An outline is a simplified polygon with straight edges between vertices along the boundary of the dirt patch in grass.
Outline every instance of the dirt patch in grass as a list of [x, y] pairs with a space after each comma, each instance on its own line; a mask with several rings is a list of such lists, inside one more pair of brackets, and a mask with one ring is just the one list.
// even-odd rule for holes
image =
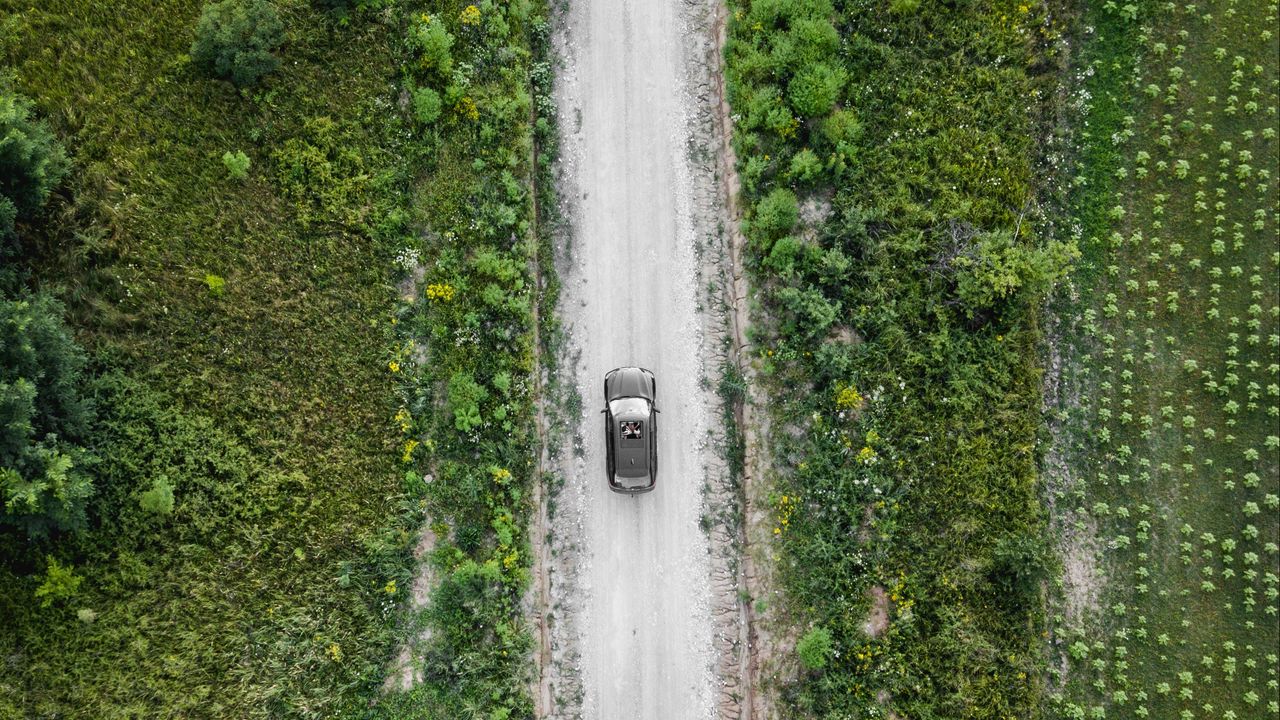
[[875, 639], [880, 637], [889, 626], [889, 608], [890, 600], [886, 589], [879, 585], [875, 585], [867, 592], [871, 602], [871, 609], [866, 621], [864, 622], [863, 629], [870, 638]]

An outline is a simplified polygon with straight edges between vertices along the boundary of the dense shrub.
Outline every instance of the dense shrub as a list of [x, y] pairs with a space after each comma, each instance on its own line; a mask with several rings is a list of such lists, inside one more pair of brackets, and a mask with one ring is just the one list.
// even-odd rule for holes
[[16, 525], [35, 537], [52, 531], [78, 529], [84, 525], [85, 503], [94, 490], [85, 468], [91, 459], [79, 444], [84, 440], [93, 419], [92, 405], [80, 394], [85, 356], [61, 320], [61, 306], [49, 296], [40, 295], [30, 298], [0, 301], [0, 491], [3, 495], [4, 508], [0, 521]]
[[57, 602], [61, 602], [69, 599], [75, 595], [84, 579], [75, 574], [73, 567], [61, 565], [56, 558], [47, 555], [45, 577], [42, 583], [35, 591], [35, 596], [40, 602], [41, 607], [47, 608]]
[[824, 62], [838, 50], [840, 43], [839, 34], [830, 21], [824, 18], [803, 18], [794, 20], [788, 33], [778, 36], [774, 41], [773, 55], [776, 61], [794, 72], [811, 64]]
[[1034, 607], [1039, 597], [1041, 583], [1048, 577], [1050, 552], [1042, 538], [1029, 535], [1016, 535], [1007, 537], [998, 542], [993, 552], [989, 578], [998, 591], [998, 596], [1005, 606], [1025, 611]]
[[14, 234], [14, 225], [17, 219], [29, 216], [43, 205], [51, 191], [61, 180], [68, 170], [68, 163], [63, 147], [44, 123], [33, 118], [31, 101], [0, 86], [0, 259]]
[[279, 182], [284, 196], [292, 200], [302, 221], [308, 223], [326, 221], [353, 224], [359, 223], [365, 210], [361, 204], [368, 191], [369, 179], [364, 158], [355, 148], [354, 136], [360, 131], [356, 127], [337, 123], [328, 116], [306, 119], [301, 135], [286, 140], [271, 156], [277, 165]]
[[466, 432], [480, 425], [482, 421], [479, 410], [479, 403], [486, 398], [488, 394], [484, 387], [476, 383], [471, 374], [459, 372], [451, 376], [448, 385], [448, 393], [449, 403], [454, 415], [456, 429]]
[[802, 117], [812, 118], [824, 116], [833, 109], [845, 80], [843, 71], [835, 69], [824, 63], [816, 63], [807, 66], [797, 72], [788, 85], [788, 95], [792, 108]]
[[433, 17], [417, 25], [411, 36], [418, 52], [419, 64], [422, 70], [436, 74], [440, 78], [449, 78], [452, 72], [453, 62], [451, 50], [455, 39], [438, 17]]
[[442, 107], [442, 101], [439, 93], [430, 88], [417, 88], [413, 94], [413, 105], [415, 118], [421, 125], [431, 125], [439, 118]]
[[789, 170], [789, 177], [794, 181], [801, 183], [808, 183], [817, 179], [823, 169], [822, 162], [812, 150], [805, 148], [792, 157]]
[[957, 295], [971, 314], [988, 309], [1022, 289], [1041, 292], [1066, 273], [1072, 260], [1079, 254], [1074, 245], [1053, 241], [1037, 246], [1015, 237], [1013, 231], [1006, 229], [986, 232], [958, 229], [952, 235], [960, 234], [960, 246], [953, 249], [956, 254], [951, 264], [956, 273]]
[[833, 641], [831, 633], [827, 629], [820, 627], [814, 627], [801, 637], [796, 646], [796, 651], [803, 665], [812, 670], [821, 670], [826, 666], [833, 649]]
[[273, 4], [268, 0], [225, 0], [205, 6], [196, 28], [196, 38], [191, 47], [192, 61], [216, 77], [229, 80], [239, 86], [251, 85], [278, 67], [279, 61], [271, 52], [282, 43], [284, 27]]
[[751, 219], [749, 227], [752, 237], [769, 240], [775, 239], [790, 232], [798, 222], [799, 214], [798, 202], [794, 192], [784, 188], [774, 190], [757, 203], [754, 215]]

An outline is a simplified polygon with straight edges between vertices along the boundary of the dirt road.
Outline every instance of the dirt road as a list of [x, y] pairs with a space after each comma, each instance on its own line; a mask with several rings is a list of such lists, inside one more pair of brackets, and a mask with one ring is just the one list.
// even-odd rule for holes
[[[696, 0], [572, 0], [560, 23], [558, 93], [562, 137], [562, 191], [572, 232], [561, 258], [561, 314], [569, 339], [559, 373], [581, 398], [581, 410], [569, 417], [558, 469], [564, 477], [550, 525], [555, 558], [550, 569], [555, 667], [550, 684], [556, 699], [546, 717], [612, 720], [699, 720], [716, 716], [723, 686], [718, 677], [717, 625], [712, 612], [725, 588], [716, 586], [711, 541], [700, 523], [714, 496], [716, 458], [712, 438], [717, 416], [712, 392], [718, 370], [711, 358], [715, 332], [705, 311], [707, 259], [695, 250], [718, 220], [705, 204], [715, 189], [705, 167], [690, 159], [704, 84], [696, 58], [706, 45], [687, 25]], [[656, 491], [637, 498], [608, 491], [604, 474], [602, 378], [609, 369], [634, 364], [653, 370], [658, 382], [660, 469]]]

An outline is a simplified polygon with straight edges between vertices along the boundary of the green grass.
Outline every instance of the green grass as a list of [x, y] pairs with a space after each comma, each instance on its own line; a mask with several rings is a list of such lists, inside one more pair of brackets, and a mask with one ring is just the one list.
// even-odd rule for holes
[[[423, 489], [402, 461], [405, 431], [395, 419], [407, 383], [388, 366], [405, 339], [397, 330], [394, 254], [406, 246], [439, 252], [444, 230], [469, 228], [468, 204], [497, 173], [473, 171], [471, 147], [493, 140], [492, 114], [526, 128], [530, 117], [498, 109], [528, 66], [513, 62], [509, 81], [476, 86], [482, 121], [471, 126], [448, 117], [432, 129], [415, 128], [399, 104], [401, 87], [415, 80], [412, 52], [403, 39], [421, 11], [443, 13], [457, 33], [460, 3], [361, 10], [343, 24], [299, 0], [278, 3], [287, 30], [280, 71], [244, 93], [205, 77], [186, 58], [200, 2], [116, 3], [65, 0], [46, 4], [0, 2], [0, 60], [13, 69], [17, 88], [34, 99], [76, 161], [71, 180], [35, 238], [33, 283], [53, 290], [69, 303], [71, 324], [94, 358], [101, 425], [94, 442], [98, 487], [88, 533], [37, 546], [6, 534], [0, 566], [0, 653], [0, 716], [105, 718], [150, 716], [331, 717], [367, 712], [396, 643], [422, 622], [398, 610], [409, 588]], [[84, 579], [75, 597], [42, 610], [33, 599], [49, 553]], [[174, 485], [175, 509], [169, 518], [148, 515], [138, 498], [160, 476]], [[506, 674], [504, 704], [520, 706], [518, 670], [509, 660], [490, 672]], [[232, 179], [221, 158], [241, 150], [252, 160], [245, 180]], [[465, 37], [454, 53], [486, 51], [483, 40]], [[525, 448], [511, 446], [498, 455], [514, 467]], [[472, 58], [492, 74], [501, 58]], [[487, 515], [477, 538], [494, 533]]]
[[[1140, 717], [1275, 717], [1277, 709], [1277, 494], [1280, 490], [1277, 323], [1277, 77], [1276, 4], [1223, 2], [1192, 5], [1139, 4], [1136, 20], [1093, 7], [1084, 20], [1099, 29], [1082, 55], [1095, 71], [1085, 85], [1092, 97], [1082, 137], [1081, 172], [1071, 211], [1083, 233], [1086, 264], [1077, 276], [1079, 301], [1060, 301], [1067, 357], [1062, 406], [1055, 409], [1074, 480], [1053, 482], [1059, 524], [1083, 530], [1095, 527], [1105, 576], [1097, 606], [1074, 618], [1067, 595], [1058, 598], [1052, 625], [1056, 651], [1070, 669], [1056, 677], [1056, 714], [1069, 718], [1108, 712]], [[1178, 161], [1187, 161], [1186, 177], [1179, 177]]]

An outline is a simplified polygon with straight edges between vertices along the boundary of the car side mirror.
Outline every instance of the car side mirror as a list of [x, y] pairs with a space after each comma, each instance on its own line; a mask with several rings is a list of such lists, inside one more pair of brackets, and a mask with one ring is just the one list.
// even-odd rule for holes
[[604, 413], [607, 412], [607, 408], [605, 408], [600, 410], [600, 413]]

